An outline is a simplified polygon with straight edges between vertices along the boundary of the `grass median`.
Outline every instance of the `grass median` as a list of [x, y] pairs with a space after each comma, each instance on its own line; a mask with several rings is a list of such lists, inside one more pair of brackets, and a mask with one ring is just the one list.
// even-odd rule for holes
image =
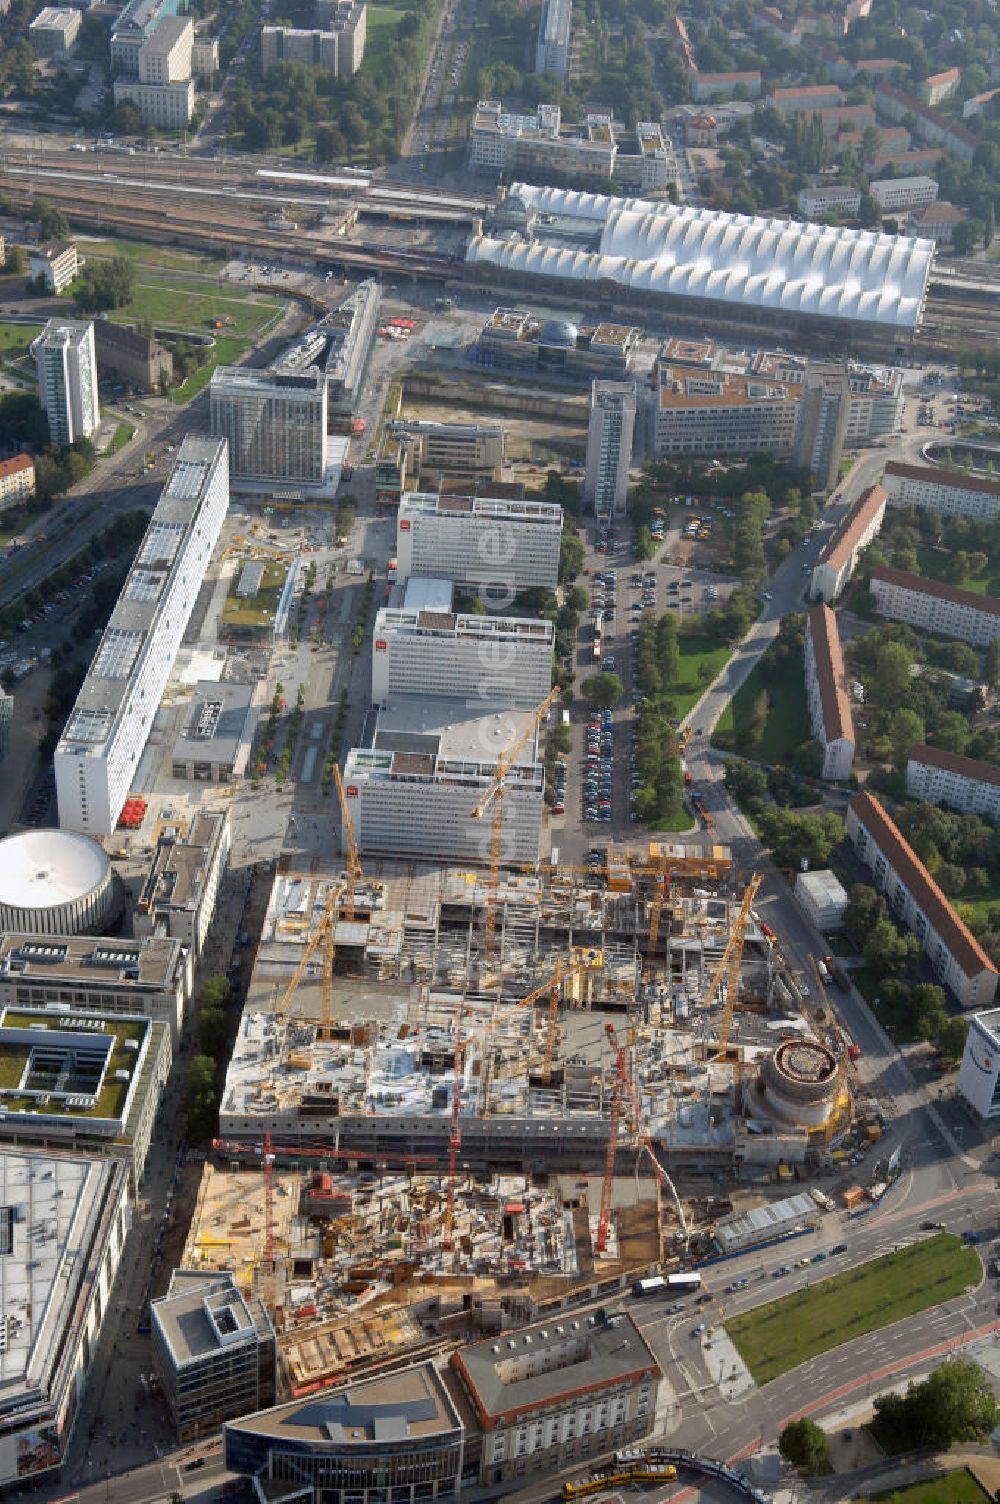
[[896, 1321], [942, 1303], [981, 1281], [982, 1267], [977, 1253], [953, 1234], [932, 1236], [725, 1322], [726, 1331], [758, 1384], [765, 1384], [815, 1356]]

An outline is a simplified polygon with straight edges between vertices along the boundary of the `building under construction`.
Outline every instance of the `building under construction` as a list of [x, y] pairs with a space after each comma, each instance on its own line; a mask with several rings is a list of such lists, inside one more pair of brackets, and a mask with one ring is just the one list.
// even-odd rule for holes
[[[389, 867], [362, 875], [356, 863], [346, 873], [278, 872], [220, 1110], [220, 1137], [232, 1145], [259, 1146], [268, 1132], [281, 1144], [318, 1147], [340, 1162], [537, 1173], [600, 1169], [644, 1146], [647, 1171], [734, 1173], [819, 1161], [851, 1121], [846, 1059], [829, 1016], [806, 1014], [807, 983], [790, 972], [772, 935], [752, 909], [757, 882], [735, 895], [728, 848], [660, 844], [640, 853], [611, 854], [601, 870], [554, 869], [523, 873]], [[814, 1039], [829, 1055], [829, 1069], [788, 1054], [791, 1039]]]

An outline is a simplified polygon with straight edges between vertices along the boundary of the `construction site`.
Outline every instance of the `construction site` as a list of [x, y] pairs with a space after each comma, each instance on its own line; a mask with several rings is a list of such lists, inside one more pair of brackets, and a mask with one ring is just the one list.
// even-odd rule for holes
[[346, 851], [343, 869], [277, 870], [223, 1097], [215, 1163], [206, 1166], [183, 1266], [231, 1270], [245, 1289], [262, 1291], [274, 1317], [285, 1381], [294, 1396], [405, 1351], [407, 1361], [470, 1332], [498, 1330], [565, 1303], [709, 1253], [717, 1220], [760, 1199], [760, 1185], [810, 1177], [831, 1167], [853, 1135], [878, 1133], [879, 1104], [857, 1098], [848, 1047], [824, 998], [821, 977], [796, 975], [754, 907], [759, 877], [738, 885], [728, 847], [654, 841], [642, 850], [610, 850], [602, 866], [514, 871], [378, 863], [363, 871], [339, 779]]

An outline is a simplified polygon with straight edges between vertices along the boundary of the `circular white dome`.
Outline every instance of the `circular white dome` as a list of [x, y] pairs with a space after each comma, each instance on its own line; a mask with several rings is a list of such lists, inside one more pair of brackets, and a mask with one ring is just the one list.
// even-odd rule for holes
[[77, 833], [55, 829], [21, 831], [0, 841], [0, 923], [6, 929], [32, 933], [73, 934], [95, 929], [113, 918], [120, 901], [118, 883], [105, 851], [93, 840]]

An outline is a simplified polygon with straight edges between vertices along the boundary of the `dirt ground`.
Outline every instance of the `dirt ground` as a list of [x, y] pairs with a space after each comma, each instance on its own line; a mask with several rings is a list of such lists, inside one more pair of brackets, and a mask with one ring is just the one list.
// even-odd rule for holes
[[[507, 456], [510, 463], [522, 461], [541, 465], [567, 457], [582, 459], [585, 448], [587, 416], [585, 399], [581, 399], [579, 424], [547, 418], [531, 419], [498, 411], [494, 413], [452, 405], [442, 405], [419, 399], [405, 398], [400, 416], [419, 420], [452, 423], [475, 423], [494, 420], [503, 422], [507, 430]], [[520, 477], [530, 482], [530, 476]]]

